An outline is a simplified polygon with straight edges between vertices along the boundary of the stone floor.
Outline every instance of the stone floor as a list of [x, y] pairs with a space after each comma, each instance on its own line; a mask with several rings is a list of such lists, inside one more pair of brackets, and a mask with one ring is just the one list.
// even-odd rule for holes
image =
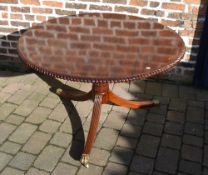
[[23, 75], [9, 72], [0, 72], [0, 171], [1, 175], [46, 175], [50, 174], [55, 175], [126, 175], [124, 174], [132, 175], [151, 174], [156, 175], [175, 174], [186, 175], [184, 174], [208, 175], [208, 169], [208, 91], [194, 88], [193, 87], [161, 82], [151, 81], [137, 81], [130, 84], [112, 84], [111, 87], [115, 93], [126, 98], [133, 99], [159, 99], [162, 105], [149, 109], [144, 109], [132, 110], [121, 107], [109, 105], [103, 105], [99, 128], [93, 150], [90, 159], [90, 168], [87, 169], [80, 165], [79, 159], [90, 123], [91, 111], [93, 103], [91, 101], [85, 102], [80, 102], [68, 101], [61, 99], [49, 90], [51, 86], [56, 87], [66, 87], [66, 85], [85, 91], [89, 91], [92, 85], [88, 84], [48, 79], [45, 77], [34, 74], [27, 74]]

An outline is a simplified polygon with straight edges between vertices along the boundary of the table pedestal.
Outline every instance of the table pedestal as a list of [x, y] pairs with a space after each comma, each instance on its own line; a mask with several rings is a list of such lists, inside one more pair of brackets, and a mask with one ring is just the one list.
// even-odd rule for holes
[[109, 88], [109, 84], [93, 84], [92, 89], [90, 92], [83, 94], [74, 94], [69, 91], [66, 91], [61, 89], [57, 89], [56, 92], [59, 96], [72, 100], [79, 101], [83, 101], [91, 99], [94, 100], [94, 104], [93, 109], [91, 122], [86, 143], [83, 152], [80, 162], [86, 167], [89, 167], [89, 155], [91, 151], [96, 135], [96, 133], [99, 121], [101, 109], [101, 105], [103, 104], [112, 103], [116, 105], [123, 106], [129, 108], [136, 109], [140, 108], [149, 107], [159, 104], [159, 100], [139, 101], [140, 102], [126, 100], [114, 94]]

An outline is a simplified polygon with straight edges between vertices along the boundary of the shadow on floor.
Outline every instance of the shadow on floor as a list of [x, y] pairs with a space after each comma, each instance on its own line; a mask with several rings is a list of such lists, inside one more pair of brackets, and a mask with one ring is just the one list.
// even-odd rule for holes
[[[84, 135], [84, 131], [83, 129], [81, 120], [79, 115], [75, 107], [71, 101], [67, 99], [60, 97], [61, 102], [62, 102], [65, 107], [68, 114], [68, 116], [70, 120], [72, 128], [72, 135], [73, 135], [69, 153], [72, 158], [76, 160], [80, 160], [81, 155], [84, 148], [85, 140]], [[75, 89], [64, 84], [60, 81], [54, 78], [48, 77], [38, 74], [39, 77], [51, 87], [50, 90], [51, 92], [55, 93], [55, 91], [57, 88], [61, 88], [67, 90], [80, 92], [79, 90]]]

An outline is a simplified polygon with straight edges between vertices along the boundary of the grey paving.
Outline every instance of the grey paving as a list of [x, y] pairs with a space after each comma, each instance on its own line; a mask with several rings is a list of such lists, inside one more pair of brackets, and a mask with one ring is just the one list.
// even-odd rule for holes
[[[114, 92], [123, 97], [135, 100], [156, 99], [160, 99], [160, 105], [151, 108], [143, 109], [130, 109], [108, 104], [103, 105], [102, 112], [96, 138], [90, 157], [90, 168], [87, 169], [81, 165], [79, 160], [81, 155], [89, 128], [91, 117], [93, 101], [78, 102], [60, 99], [58, 96], [50, 91], [50, 82], [46, 78], [44, 81], [35, 74], [24, 74], [17, 76], [13, 73], [8, 73], [9, 77], [5, 76], [1, 77], [0, 84], [0, 175], [63, 175], [67, 174], [76, 175], [149, 175], [165, 175], [169, 174], [188, 175], [208, 175], [208, 169], [208, 91], [206, 90], [184, 85], [178, 83], [152, 80], [140, 81], [135, 81], [130, 83], [112, 84], [109, 86]], [[91, 89], [91, 84], [66, 81], [59, 81], [57, 78], [57, 83], [62, 83], [87, 92]]]

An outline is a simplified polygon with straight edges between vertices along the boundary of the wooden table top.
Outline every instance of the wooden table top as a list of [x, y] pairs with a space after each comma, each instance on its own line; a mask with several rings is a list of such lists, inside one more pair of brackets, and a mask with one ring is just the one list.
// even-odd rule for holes
[[25, 63], [32, 68], [40, 72], [51, 76], [68, 80], [77, 81], [97, 83], [123, 82], [140, 79], [144, 79], [169, 70], [177, 64], [182, 58], [185, 52], [185, 48], [184, 43], [180, 36], [174, 31], [152, 20], [121, 14], [97, 13], [79, 14], [78, 15], [55, 18], [37, 25], [27, 30], [20, 38], [18, 44], [18, 52]]

